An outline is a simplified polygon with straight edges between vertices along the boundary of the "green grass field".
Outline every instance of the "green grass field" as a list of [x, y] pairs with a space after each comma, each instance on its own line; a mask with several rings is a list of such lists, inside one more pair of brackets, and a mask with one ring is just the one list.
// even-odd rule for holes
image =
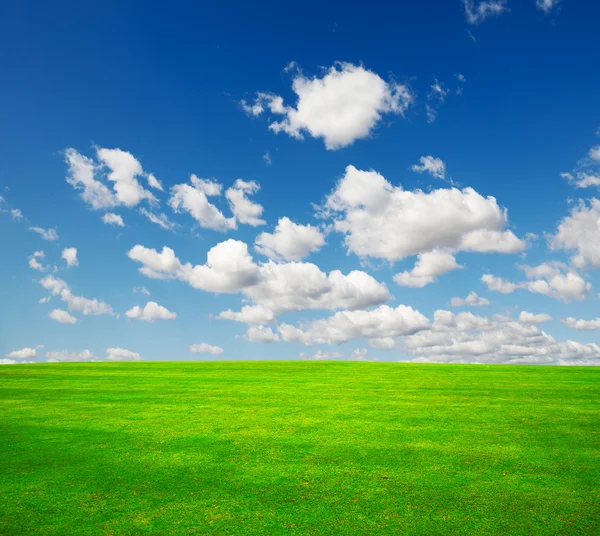
[[294, 362], [222, 362], [208, 363], [56, 364], [9, 366], [0, 368], [0, 533], [13, 535], [256, 534], [488, 534], [493, 535], [600, 534], [600, 369], [583, 368]]

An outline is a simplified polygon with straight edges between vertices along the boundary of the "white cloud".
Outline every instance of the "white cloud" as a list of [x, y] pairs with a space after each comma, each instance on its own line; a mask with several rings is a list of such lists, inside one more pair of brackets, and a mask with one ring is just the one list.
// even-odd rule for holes
[[71, 315], [66, 311], [59, 309], [55, 309], [50, 312], [48, 316], [52, 319], [60, 323], [67, 324], [73, 324], [77, 323], [77, 318]]
[[37, 348], [23, 348], [23, 349], [12, 351], [4, 356], [4, 357], [15, 359], [29, 359], [37, 357]]
[[173, 312], [155, 302], [150, 301], [142, 308], [137, 305], [127, 311], [125, 314], [128, 318], [141, 320], [149, 322], [153, 322], [155, 320], [171, 320], [176, 319], [177, 315]]
[[244, 181], [241, 179], [237, 179], [233, 186], [225, 192], [225, 197], [229, 200], [231, 210], [235, 217], [240, 223], [255, 226], [264, 225], [266, 222], [260, 218], [263, 212], [262, 206], [248, 199], [247, 195], [252, 195], [259, 191], [260, 187], [255, 181]]
[[273, 332], [271, 328], [261, 325], [256, 326], [249, 326], [244, 337], [247, 341], [254, 342], [259, 342], [268, 343], [275, 342], [279, 341], [279, 336]]
[[[464, 7], [467, 20], [470, 24], [477, 25], [491, 17], [500, 15], [508, 10], [506, 3], [506, 0], [486, 0], [477, 2], [473, 0], [462, 0]], [[546, 2], [550, 0], [542, 0]]]
[[591, 159], [596, 161], [600, 161], [600, 145], [596, 146], [595, 146], [590, 149], [588, 155]]
[[92, 159], [82, 155], [74, 149], [70, 148], [65, 151], [65, 159], [68, 165], [69, 171], [66, 179], [68, 183], [81, 192], [81, 198], [94, 209], [101, 209], [112, 208], [118, 204], [115, 197], [108, 187], [101, 182], [95, 179], [96, 165]]
[[64, 248], [60, 257], [66, 261], [68, 267], [78, 266], [79, 263], [77, 257], [77, 250], [74, 246], [69, 248]]
[[321, 215], [334, 217], [334, 229], [345, 235], [345, 243], [348, 250], [362, 257], [374, 257], [394, 261], [438, 248], [488, 252], [510, 252], [523, 249], [525, 245], [509, 231], [501, 232], [507, 224], [507, 212], [499, 207], [495, 198], [482, 196], [470, 187], [460, 190], [454, 188], [433, 190], [427, 193], [420, 190], [406, 191], [400, 186], [394, 186], [376, 171], [362, 171], [348, 165], [344, 176], [326, 200]]
[[113, 213], [107, 213], [103, 215], [102, 220], [105, 224], [123, 227], [125, 226], [123, 219], [121, 216]]
[[197, 344], [189, 345], [189, 351], [193, 353], [208, 353], [214, 355], [220, 355], [224, 353], [224, 351], [222, 348], [205, 343], [201, 343]]
[[573, 317], [569, 317], [560, 321], [569, 327], [578, 331], [600, 330], [600, 317], [592, 320], [577, 319]]
[[600, 268], [600, 199], [593, 198], [588, 203], [581, 201], [573, 208], [570, 215], [566, 217], [560, 222], [556, 234], [550, 237], [549, 244], [552, 249], [562, 249], [568, 251], [574, 251], [573, 262], [578, 268], [585, 268], [589, 266], [596, 268]]
[[231, 229], [235, 229], [237, 225], [235, 217], [230, 218], [226, 218], [220, 210], [214, 205], [209, 202], [208, 197], [221, 196], [222, 186], [216, 182], [206, 179], [201, 179], [192, 174], [190, 180], [191, 184], [179, 184], [172, 187], [169, 202], [172, 209], [176, 212], [186, 211], [199, 223], [201, 227], [223, 232]]
[[38, 259], [45, 259], [45, 252], [41, 251], [35, 251], [29, 259], [28, 263], [31, 268], [38, 271], [46, 271], [52, 268], [48, 265], [45, 266], [41, 264]]
[[532, 293], [536, 293], [567, 302], [574, 300], [584, 300], [592, 285], [583, 279], [578, 273], [561, 263], [553, 262], [539, 265], [534, 267], [528, 266], [520, 266], [529, 281], [514, 283], [486, 273], [481, 279], [491, 290], [507, 294], [511, 293], [518, 289], [525, 289]]
[[519, 318], [519, 322], [523, 324], [538, 324], [548, 322], [552, 320], [552, 317], [549, 315], [544, 313], [536, 314], [525, 311], [521, 311]]
[[230, 309], [219, 313], [218, 318], [223, 319], [232, 320], [238, 322], [250, 324], [265, 324], [274, 322], [275, 318], [274, 313], [261, 305], [255, 305], [253, 306], [247, 305], [242, 307], [241, 312], [234, 312]]
[[292, 263], [277, 264], [271, 261], [259, 265], [254, 263], [245, 243], [231, 239], [220, 243], [209, 250], [206, 265], [182, 264], [172, 249], [165, 246], [161, 252], [138, 245], [127, 252], [130, 258], [142, 264], [140, 272], [148, 277], [160, 279], [178, 279], [197, 289], [218, 293], [233, 293], [242, 292], [256, 303], [278, 314], [287, 311], [296, 311], [308, 309], [356, 309], [377, 305], [390, 299], [389, 289], [364, 272], [354, 271], [346, 275], [336, 270], [327, 274], [311, 263]]
[[454, 270], [463, 268], [463, 266], [457, 264], [454, 256], [450, 253], [438, 250], [434, 250], [429, 252], [419, 254], [417, 262], [412, 270], [399, 273], [394, 276], [394, 280], [398, 285], [407, 287], [420, 288], [436, 281], [438, 276], [442, 275]]
[[161, 181], [160, 181], [152, 174], [147, 174], [146, 178], [149, 186], [152, 188], [162, 191], [164, 191], [163, 188]]
[[349, 361], [365, 361], [369, 360], [368, 357], [368, 351], [365, 347], [361, 349], [360, 348], [353, 350], [353, 351], [348, 358]]
[[23, 219], [23, 215], [21, 210], [19, 209], [10, 209], [9, 211], [13, 220], [17, 220], [18, 221]]
[[90, 350], [86, 349], [80, 352], [57, 351], [53, 352], [46, 352], [46, 358], [47, 362], [53, 363], [62, 362], [72, 362], [93, 361], [97, 361], [99, 360]]
[[466, 298], [455, 297], [451, 299], [451, 306], [453, 307], [470, 306], [468, 307], [482, 306], [486, 306], [490, 304], [490, 301], [487, 299], [479, 296], [475, 291], [470, 292]]
[[140, 293], [145, 295], [150, 296], [150, 293], [145, 287], [141, 286], [136, 286], [133, 288], [133, 292], [136, 293]]
[[282, 339], [289, 342], [300, 342], [308, 346], [316, 344], [339, 344], [360, 337], [372, 339], [394, 338], [413, 333], [428, 327], [430, 323], [425, 316], [411, 307], [400, 305], [394, 309], [385, 304], [373, 310], [340, 311], [327, 318], [314, 321], [303, 329], [287, 324], [281, 324], [278, 329]]
[[446, 166], [444, 162], [439, 158], [435, 158], [432, 156], [424, 156], [419, 158], [420, 165], [417, 164], [413, 165], [411, 169], [415, 172], [420, 173], [427, 172], [432, 176], [444, 180], [446, 177]]
[[175, 223], [170, 221], [166, 214], [162, 213], [155, 214], [142, 207], [140, 210], [140, 213], [153, 223], [161, 227], [166, 230], [173, 230], [175, 227]]
[[550, 12], [553, 8], [559, 4], [560, 0], [536, 0], [536, 4], [537, 8], [545, 12], [546, 13]]
[[338, 352], [334, 352], [328, 351], [318, 350], [313, 354], [308, 354], [302, 351], [299, 355], [300, 359], [305, 360], [334, 360], [343, 358], [345, 354]]
[[267, 93], [259, 93], [254, 105], [243, 104], [245, 110], [255, 116], [259, 115], [267, 109], [273, 114], [285, 116], [281, 121], [272, 122], [269, 127], [275, 133], [284, 132], [294, 138], [302, 139], [305, 132], [315, 138], [323, 138], [327, 150], [335, 150], [349, 145], [358, 139], [367, 138], [385, 114], [402, 115], [411, 103], [413, 98], [407, 86], [393, 81], [387, 82], [375, 73], [366, 69], [362, 66], [339, 62], [329, 68], [322, 78], [315, 77], [310, 80], [297, 70], [291, 88], [297, 96], [297, 102], [295, 107], [284, 105], [282, 97]]
[[106, 351], [107, 355], [106, 359], [109, 361], [140, 361], [141, 357], [139, 353], [133, 352], [129, 350], [121, 348], [107, 348]]
[[47, 230], [40, 227], [30, 227], [30, 231], [31, 230], [37, 233], [41, 236], [43, 240], [49, 241], [53, 241], [58, 239], [59, 237], [56, 230], [54, 229], [47, 229]]
[[65, 281], [50, 275], [43, 278], [39, 283], [54, 296], [60, 296], [61, 299], [68, 304], [69, 309], [73, 311], [80, 311], [85, 315], [101, 315], [105, 314], [110, 315], [114, 314], [110, 305], [101, 300], [91, 299], [73, 295], [69, 287]]
[[318, 251], [325, 243], [325, 237], [318, 228], [310, 225], [300, 225], [293, 222], [288, 217], [284, 217], [279, 219], [274, 233], [263, 232], [256, 238], [255, 245], [255, 249], [260, 253], [272, 259], [277, 260], [299, 261], [311, 254], [310, 253]]

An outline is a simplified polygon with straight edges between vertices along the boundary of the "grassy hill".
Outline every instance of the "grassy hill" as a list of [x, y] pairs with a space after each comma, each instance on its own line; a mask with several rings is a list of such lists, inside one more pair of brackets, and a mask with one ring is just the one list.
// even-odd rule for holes
[[426, 365], [369, 363], [268, 362], [71, 364], [7, 366], [0, 368], [0, 535], [256, 534], [494, 534], [600, 534], [600, 370], [591, 368]]

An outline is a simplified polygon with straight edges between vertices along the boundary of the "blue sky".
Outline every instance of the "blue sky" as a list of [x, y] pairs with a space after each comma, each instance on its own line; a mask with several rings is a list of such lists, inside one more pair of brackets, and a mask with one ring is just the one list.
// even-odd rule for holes
[[278, 359], [321, 358], [503, 363], [600, 364], [598, 305], [600, 254], [600, 124], [597, 22], [600, 6], [576, 0], [429, 1], [369, 4], [369, 9], [344, 3], [304, 3], [301, 8], [273, 3], [211, 5], [177, 2], [162, 7], [130, 2], [3, 3], [0, 9], [0, 68], [3, 75], [0, 104], [0, 246], [4, 254], [0, 269], [0, 358], [3, 362], [126, 359]]

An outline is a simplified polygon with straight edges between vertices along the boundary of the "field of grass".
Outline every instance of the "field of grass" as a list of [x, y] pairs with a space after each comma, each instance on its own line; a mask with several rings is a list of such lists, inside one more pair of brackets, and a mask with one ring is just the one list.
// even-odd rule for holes
[[342, 534], [489, 535], [600, 534], [600, 369], [582, 368], [294, 362], [223, 362], [207, 363], [54, 364], [9, 366], [0, 368], [0, 534], [18, 535], [253, 534]]

